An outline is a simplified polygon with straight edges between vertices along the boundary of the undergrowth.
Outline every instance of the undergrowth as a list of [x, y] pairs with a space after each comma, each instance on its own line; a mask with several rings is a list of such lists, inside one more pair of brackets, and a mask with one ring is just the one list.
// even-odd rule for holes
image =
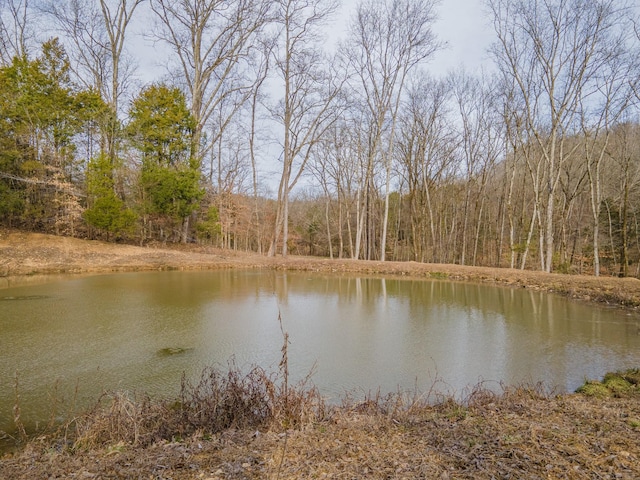
[[[277, 372], [270, 373], [257, 366], [244, 373], [231, 361], [226, 371], [210, 367], [204, 369], [195, 382], [183, 375], [179, 396], [169, 400], [153, 399], [147, 395], [132, 395], [122, 392], [105, 393], [87, 412], [72, 417], [56, 428], [49, 424], [47, 430], [30, 437], [53, 446], [59, 451], [80, 452], [122, 445], [145, 447], [164, 442], [178, 442], [196, 436], [207, 438], [229, 431], [259, 431], [282, 432], [284, 440], [281, 462], [285, 455], [289, 432], [309, 425], [328, 424], [350, 415], [365, 416], [398, 425], [413, 425], [415, 419], [436, 419], [457, 423], [471, 416], [492, 415], [496, 408], [519, 411], [521, 403], [544, 402], [556, 395], [541, 384], [517, 387], [503, 387], [499, 394], [479, 384], [459, 399], [435, 391], [435, 384], [429, 392], [399, 392], [382, 395], [379, 391], [360, 400], [345, 397], [341, 405], [328, 406], [308, 376], [297, 384], [290, 385], [288, 367], [288, 335], [284, 332], [282, 359]], [[601, 382], [588, 381], [576, 391], [587, 396], [620, 397], [640, 393], [640, 369], [606, 374]], [[18, 382], [15, 378], [16, 406], [14, 411], [19, 443], [27, 443], [29, 439], [20, 419]]]
[[205, 368], [197, 382], [193, 382], [183, 376], [180, 395], [175, 400], [154, 400], [147, 396], [133, 398], [121, 392], [106, 395], [87, 413], [76, 418], [65, 426], [65, 435], [72, 448], [91, 448], [123, 442], [130, 445], [147, 446], [160, 441], [178, 441], [199, 432], [211, 435], [230, 429], [272, 429], [281, 426], [294, 426], [322, 418], [325, 411], [324, 401], [315, 387], [308, 387], [303, 383], [285, 390], [277, 375], [271, 375], [258, 366], [245, 373], [232, 364], [226, 373], [214, 368]]

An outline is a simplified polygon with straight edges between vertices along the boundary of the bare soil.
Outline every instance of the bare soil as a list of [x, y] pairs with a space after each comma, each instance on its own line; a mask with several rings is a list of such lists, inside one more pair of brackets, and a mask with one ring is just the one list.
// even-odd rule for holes
[[[178, 436], [144, 445], [126, 441], [111, 441], [85, 448], [70, 448], [61, 434], [32, 439], [20, 450], [0, 457], [0, 479], [31, 479], [94, 478], [104, 479], [261, 479], [334, 478], [411, 479], [415, 478], [466, 479], [519, 478], [540, 479], [640, 479], [640, 393], [621, 393], [605, 396], [587, 396], [580, 394], [551, 395], [538, 388], [515, 387], [499, 395], [479, 389], [473, 391], [462, 403], [442, 397], [437, 403], [408, 403], [404, 408], [389, 408], [388, 404], [379, 401], [351, 404], [332, 409], [324, 415], [291, 427], [282, 419], [258, 429], [228, 428], [221, 432], [199, 431], [184, 438]], [[171, 269], [263, 268], [402, 276], [410, 278], [444, 278], [550, 291], [585, 301], [602, 302], [626, 308], [640, 309], [640, 281], [636, 279], [597, 278], [504, 269], [425, 264], [322, 259], [307, 257], [273, 258], [196, 246], [156, 246], [136, 247], [0, 229], [0, 287], [42, 281], [42, 276]]]

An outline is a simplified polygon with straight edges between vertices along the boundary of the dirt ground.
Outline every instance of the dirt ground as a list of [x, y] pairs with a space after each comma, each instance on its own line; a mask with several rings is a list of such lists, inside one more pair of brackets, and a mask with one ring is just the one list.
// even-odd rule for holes
[[[141, 446], [119, 441], [84, 449], [70, 449], [57, 436], [32, 439], [22, 450], [0, 457], [0, 478], [13, 479], [128, 479], [294, 479], [298, 478], [371, 479], [471, 479], [518, 478], [541, 479], [640, 479], [640, 393], [589, 397], [579, 394], [557, 395], [543, 394], [537, 388], [513, 388], [500, 395], [482, 391], [475, 392], [463, 404], [448, 400], [431, 406], [390, 410], [378, 403], [349, 405], [293, 429], [281, 424], [257, 430], [230, 429], [217, 433], [199, 432], [187, 438], [175, 438]], [[430, 264], [333, 260], [304, 257], [273, 258], [195, 246], [129, 246], [5, 230], [0, 230], [0, 288], [39, 281], [49, 275], [173, 269], [264, 268], [403, 276], [410, 278], [447, 278], [550, 291], [585, 301], [604, 302], [627, 308], [640, 309], [640, 281], [636, 279], [598, 278], [503, 269]]]
[[266, 268], [341, 273], [404, 276], [410, 278], [448, 278], [454, 280], [476, 281], [515, 287], [549, 291], [582, 300], [606, 303], [640, 309], [640, 280], [633, 278], [599, 277], [557, 274], [501, 268], [475, 267], [441, 264], [423, 264], [415, 262], [385, 262], [292, 256], [271, 258], [256, 254], [223, 250], [210, 247], [194, 245], [156, 245], [141, 247], [0, 229], [0, 288], [18, 284], [39, 281], [41, 275], [96, 273], [153, 270], [190, 270], [232, 268]]

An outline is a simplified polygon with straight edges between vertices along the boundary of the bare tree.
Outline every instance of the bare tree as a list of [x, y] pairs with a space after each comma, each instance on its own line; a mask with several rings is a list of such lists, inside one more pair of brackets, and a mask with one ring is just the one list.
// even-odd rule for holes
[[381, 156], [385, 171], [385, 202], [380, 249], [380, 260], [385, 260], [389, 210], [389, 198], [396, 122], [407, 75], [414, 68], [433, 54], [439, 47], [431, 28], [435, 20], [436, 0], [368, 0], [360, 3], [351, 25], [347, 49], [356, 80], [354, 91], [363, 94], [362, 104], [366, 105], [371, 129], [368, 150], [369, 163], [373, 163], [375, 156]]
[[498, 155], [502, 153], [503, 137], [502, 124], [498, 116], [499, 112], [495, 105], [496, 97], [492, 88], [493, 78], [488, 77], [489, 81], [485, 81], [486, 76], [475, 78], [462, 70], [450, 76], [451, 87], [457, 108], [461, 132], [460, 136], [461, 166], [461, 171], [466, 183], [465, 188], [461, 234], [460, 264], [467, 264], [467, 247], [470, 227], [475, 223], [475, 227], [472, 258], [472, 264], [476, 265], [480, 231], [483, 224], [481, 220], [486, 202], [486, 190], [489, 174], [497, 161]]
[[34, 37], [30, 5], [28, 0], [0, 0], [0, 64], [7, 65], [12, 61], [14, 57], [28, 57], [29, 49], [31, 43]]
[[261, 61], [255, 64], [255, 76], [256, 80], [251, 95], [249, 107], [250, 128], [248, 138], [251, 167], [252, 181], [253, 206], [251, 218], [251, 222], [255, 231], [257, 250], [259, 254], [263, 254], [263, 233], [265, 230], [263, 223], [263, 213], [260, 209], [259, 186], [258, 177], [256, 141], [259, 133], [258, 116], [263, 97], [263, 86], [270, 72], [273, 43], [274, 39], [267, 39], [262, 42], [262, 50]]
[[327, 64], [319, 47], [320, 31], [338, 5], [332, 0], [280, 0], [276, 2], [276, 20], [280, 30], [279, 44], [274, 51], [276, 70], [283, 83], [284, 95], [274, 111], [274, 117], [282, 126], [282, 170], [278, 189], [277, 208], [272, 239], [268, 255], [273, 256], [282, 240], [282, 255], [287, 256], [289, 205], [289, 195], [304, 171], [313, 150], [324, 132], [337, 118], [336, 112], [332, 107], [342, 85], [340, 78]]
[[[640, 271], [640, 249], [638, 216], [640, 212], [640, 161], [640, 125], [635, 122], [622, 122], [613, 129], [607, 151], [607, 167], [602, 179], [603, 203], [613, 203], [617, 204], [617, 224], [614, 233], [612, 228], [608, 229], [611, 237], [618, 236], [619, 252], [619, 276], [627, 276], [629, 272], [629, 266], [634, 258], [638, 264], [636, 276]], [[615, 244], [614, 239], [610, 238], [610, 244]], [[635, 255], [631, 255], [635, 243]], [[611, 253], [615, 255], [615, 249]]]
[[435, 190], [440, 186], [453, 158], [453, 151], [456, 147], [457, 143], [449, 116], [448, 101], [450, 97], [450, 83], [421, 76], [418, 80], [412, 82], [408, 89], [407, 98], [400, 115], [399, 124], [398, 152], [408, 188], [411, 236], [414, 260], [422, 262], [429, 261], [439, 261], [437, 227], [437, 214], [433, 199]]
[[127, 36], [135, 11], [146, 0], [95, 0], [84, 2], [76, 0], [40, 0], [38, 9], [51, 17], [65, 40], [76, 78], [87, 88], [92, 88], [99, 92], [113, 113], [102, 121], [100, 146], [115, 167], [117, 162], [120, 124], [117, 116], [121, 114], [122, 98], [128, 91], [135, 69], [131, 57], [126, 54]]
[[[246, 74], [253, 59], [254, 41], [267, 21], [271, 2], [265, 0], [151, 0], [151, 5], [159, 20], [158, 30], [152, 35], [154, 39], [168, 46], [174, 56], [178, 73], [190, 97], [191, 111], [196, 123], [193, 138], [193, 159], [200, 164], [244, 102], [250, 97], [256, 78], [248, 78]], [[205, 138], [205, 127], [229, 97], [234, 97], [234, 101], [225, 103], [234, 107], [228, 110], [221, 121], [219, 116], [216, 130], [212, 129], [209, 137]]]
[[39, 8], [54, 19], [60, 31], [74, 47], [69, 49], [77, 78], [89, 88], [96, 88], [111, 106], [115, 113], [119, 113], [120, 101], [132, 76], [133, 68], [129, 58], [124, 55], [127, 37], [127, 31], [130, 26], [136, 10], [146, 0], [94, 0], [87, 2], [75, 0], [41, 0]]
[[602, 37], [597, 55], [598, 67], [588, 84], [590, 90], [581, 101], [581, 120], [584, 148], [584, 155], [587, 175], [589, 180], [590, 201], [593, 223], [593, 248], [594, 276], [600, 276], [599, 228], [602, 200], [601, 171], [609, 146], [611, 136], [615, 131], [616, 124], [625, 118], [627, 112], [632, 103], [634, 92], [639, 84], [639, 70], [638, 55], [634, 52], [635, 48], [629, 48], [631, 27], [628, 15], [628, 9], [609, 1], [606, 9], [602, 11], [603, 22], [607, 22], [608, 30]]
[[492, 51], [502, 73], [514, 80], [524, 105], [525, 123], [530, 141], [534, 142], [539, 152], [539, 161], [531, 165], [536, 177], [536, 204], [541, 243], [540, 258], [542, 270], [551, 271], [554, 251], [554, 222], [555, 200], [563, 164], [576, 152], [579, 143], [567, 141], [580, 130], [581, 101], [586, 93], [585, 87], [597, 72], [601, 61], [600, 51], [603, 41], [612, 27], [610, 12], [616, 0], [597, 2], [582, 0], [487, 0], [493, 15], [498, 41]]

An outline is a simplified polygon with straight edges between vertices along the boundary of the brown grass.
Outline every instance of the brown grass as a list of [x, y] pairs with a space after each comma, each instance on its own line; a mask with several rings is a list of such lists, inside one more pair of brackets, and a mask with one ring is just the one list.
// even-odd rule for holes
[[[198, 382], [193, 383], [183, 374], [179, 398], [171, 401], [154, 401], [146, 395], [139, 399], [132, 399], [120, 391], [108, 396], [105, 403], [102, 398], [91, 411], [67, 423], [64, 428], [66, 444], [70, 444], [69, 435], [73, 438], [72, 449], [95, 449], [102, 445], [125, 444], [145, 447], [159, 442], [180, 440], [200, 432], [212, 435], [228, 430], [285, 429], [294, 428], [322, 419], [325, 414], [325, 403], [317, 388], [308, 385], [309, 376], [294, 386], [289, 384], [288, 358], [288, 334], [283, 330], [282, 356], [278, 372], [270, 374], [260, 367], [253, 367], [246, 375], [231, 361], [226, 372], [210, 367], [204, 369]], [[282, 329], [281, 316], [278, 320]]]
[[415, 392], [373, 396], [327, 407], [315, 389], [283, 384], [281, 372], [272, 377], [258, 368], [243, 374], [233, 366], [225, 373], [207, 368], [195, 384], [184, 381], [181, 395], [173, 401], [154, 401], [146, 397], [132, 398], [120, 393], [105, 396], [91, 411], [71, 421], [57, 435], [35, 438], [20, 452], [0, 458], [0, 478], [152, 478], [197, 479], [392, 478], [570, 478], [640, 478], [640, 392], [632, 390], [621, 396], [554, 395], [539, 385], [506, 389], [498, 394], [479, 386], [459, 401], [432, 391], [422, 395]]
[[386, 262], [293, 256], [269, 258], [255, 254], [218, 249], [196, 245], [176, 245], [139, 247], [10, 230], [0, 228], [0, 288], [49, 280], [52, 274], [70, 274], [154, 270], [195, 270], [229, 268], [258, 268], [320, 272], [338, 275], [355, 274], [398, 276], [405, 278], [431, 278], [469, 281], [551, 292], [586, 301], [640, 309], [640, 280], [636, 278], [595, 277], [586, 275], [551, 274], [537, 271], [441, 264], [426, 264], [414, 262]]

